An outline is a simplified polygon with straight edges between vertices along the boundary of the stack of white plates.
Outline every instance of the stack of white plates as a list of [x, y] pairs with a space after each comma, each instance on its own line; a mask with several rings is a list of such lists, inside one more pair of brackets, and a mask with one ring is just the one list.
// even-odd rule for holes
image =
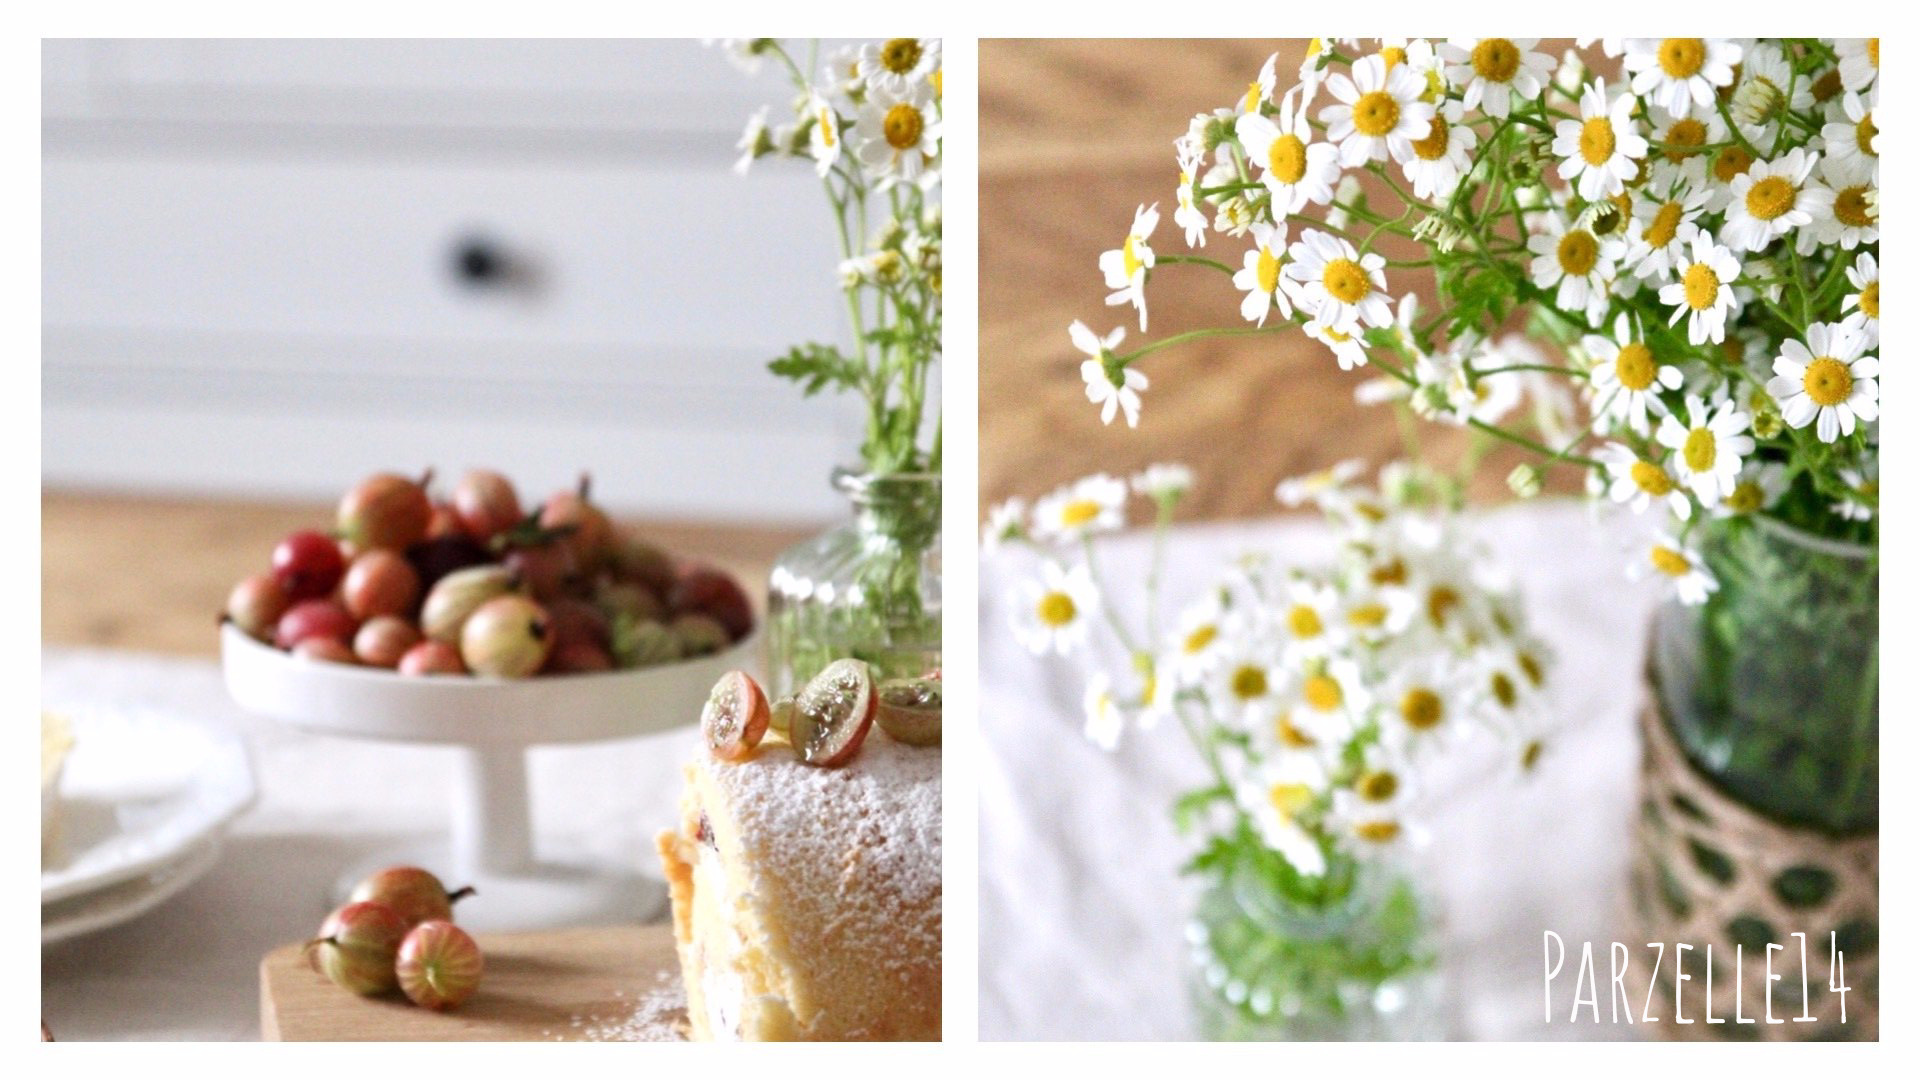
[[75, 742], [60, 779], [55, 835], [42, 851], [43, 946], [131, 920], [155, 908], [209, 870], [217, 860], [227, 827], [255, 798], [253, 770], [242, 739], [174, 716], [152, 711], [88, 709], [68, 712]]

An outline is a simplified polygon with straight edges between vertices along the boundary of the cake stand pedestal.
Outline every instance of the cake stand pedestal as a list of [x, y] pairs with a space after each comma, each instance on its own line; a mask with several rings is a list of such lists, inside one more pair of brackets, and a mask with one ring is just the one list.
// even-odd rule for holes
[[613, 867], [568, 850], [535, 845], [525, 755], [532, 746], [629, 738], [685, 726], [695, 718], [713, 684], [728, 669], [752, 666], [757, 639], [753, 636], [715, 655], [663, 666], [618, 672], [511, 680], [461, 676], [407, 677], [390, 671], [303, 660], [257, 641], [231, 625], [222, 627], [222, 665], [227, 688], [240, 706], [302, 729], [336, 736], [447, 746], [460, 754], [446, 841], [376, 852], [340, 870], [328, 900], [337, 905], [364, 876], [387, 865], [408, 864], [427, 868], [452, 887], [473, 885], [477, 895], [460, 904], [458, 922], [471, 929], [493, 932], [646, 922], [664, 912], [665, 884], [639, 867]]

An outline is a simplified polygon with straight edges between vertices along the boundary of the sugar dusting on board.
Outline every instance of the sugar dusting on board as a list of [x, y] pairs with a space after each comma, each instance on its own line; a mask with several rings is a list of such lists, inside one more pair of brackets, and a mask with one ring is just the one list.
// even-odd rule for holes
[[[544, 1034], [556, 1041], [619, 1042], [686, 1042], [686, 998], [680, 981], [663, 971], [658, 978], [658, 985], [629, 1002], [622, 1000], [613, 1008], [591, 1014], [574, 1014], [566, 1031], [549, 1030]], [[616, 997], [624, 999], [624, 994], [616, 993]]]

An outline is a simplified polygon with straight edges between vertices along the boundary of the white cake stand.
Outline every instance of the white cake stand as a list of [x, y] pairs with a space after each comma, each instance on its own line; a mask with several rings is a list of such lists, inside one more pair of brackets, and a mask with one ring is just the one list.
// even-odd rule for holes
[[534, 745], [602, 741], [656, 733], [692, 723], [715, 681], [728, 669], [755, 667], [757, 634], [715, 655], [631, 671], [518, 679], [402, 676], [395, 672], [304, 660], [259, 642], [230, 624], [222, 626], [222, 662], [227, 689], [243, 708], [303, 729], [336, 736], [449, 746], [461, 753], [446, 844], [385, 851], [347, 867], [336, 880], [331, 901], [338, 904], [360, 879], [380, 867], [406, 863], [431, 869], [451, 886], [472, 884], [484, 900], [462, 905], [459, 922], [473, 930], [501, 931], [645, 921], [660, 916], [665, 906], [665, 884], [635, 867], [605, 867], [552, 851], [536, 857], [528, 792], [526, 751]]

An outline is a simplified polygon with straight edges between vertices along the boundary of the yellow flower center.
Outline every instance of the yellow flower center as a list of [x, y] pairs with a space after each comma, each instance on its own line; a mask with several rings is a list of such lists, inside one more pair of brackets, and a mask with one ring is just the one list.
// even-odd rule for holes
[[1505, 672], [1496, 672], [1491, 676], [1489, 684], [1491, 693], [1501, 706], [1512, 709], [1517, 700], [1517, 690], [1513, 681]]
[[1844, 87], [1839, 71], [1835, 68], [1827, 71], [1822, 74], [1814, 81], [1812, 90], [1815, 101], [1823, 104], [1837, 96]]
[[1316, 740], [1296, 726], [1288, 715], [1284, 714], [1277, 719], [1275, 724], [1276, 736], [1283, 745], [1296, 749], [1303, 749], [1316, 745]]
[[1687, 78], [1699, 73], [1708, 54], [1703, 40], [1698, 38], [1670, 38], [1663, 40], [1657, 51], [1658, 61], [1663, 71], [1673, 78]]
[[1407, 691], [1400, 700], [1399, 711], [1404, 721], [1415, 730], [1428, 730], [1438, 725], [1444, 717], [1444, 706], [1441, 698], [1432, 690], [1417, 687]]
[[1354, 626], [1367, 627], [1377, 627], [1383, 625], [1389, 613], [1385, 605], [1377, 603], [1358, 605], [1348, 613], [1349, 622]]
[[1758, 483], [1751, 481], [1738, 483], [1732, 492], [1726, 497], [1725, 502], [1729, 509], [1736, 513], [1745, 514], [1756, 512], [1764, 505], [1765, 493]]
[[1471, 65], [1476, 75], [1492, 82], [1505, 83], [1514, 77], [1520, 64], [1520, 52], [1508, 39], [1484, 39], [1475, 46], [1471, 54]]
[[1704, 122], [1689, 116], [1676, 121], [1668, 128], [1663, 141], [1667, 144], [1664, 154], [1670, 162], [1678, 162], [1691, 154], [1706, 141], [1708, 130]]
[[1605, 115], [1586, 119], [1582, 125], [1578, 143], [1580, 155], [1587, 164], [1597, 166], [1606, 163], [1613, 155], [1616, 141], [1611, 119]]
[[1196, 654], [1202, 651], [1216, 639], [1218, 634], [1218, 628], [1210, 623], [1199, 627], [1188, 634], [1183, 643], [1183, 649], [1188, 654]]
[[823, 144], [830, 149], [835, 146], [837, 138], [831, 110], [824, 107], [818, 110], [817, 121]]
[[1866, 227], [1873, 224], [1874, 219], [1869, 212], [1867, 195], [1870, 189], [1866, 184], [1843, 189], [1836, 194], [1834, 209], [1836, 219], [1844, 225], [1856, 227]]
[[1654, 382], [1657, 368], [1651, 350], [1645, 344], [1634, 342], [1621, 347], [1615, 361], [1615, 373], [1620, 385], [1632, 391], [1647, 390]]
[[1868, 316], [1875, 319], [1879, 318], [1878, 300], [1879, 294], [1879, 284], [1877, 280], [1867, 283], [1861, 290], [1858, 303], [1860, 310]]
[[1272, 786], [1269, 793], [1270, 804], [1283, 820], [1292, 821], [1294, 817], [1310, 806], [1313, 800], [1313, 792], [1307, 785], [1296, 783], [1280, 783]]
[[938, 98], [943, 95], [943, 75], [944, 69], [940, 68], [933, 71], [929, 77], [929, 81], [934, 92], [935, 97]]
[[1538, 659], [1528, 652], [1519, 652], [1516, 658], [1519, 666], [1529, 682], [1536, 686], [1542, 685], [1544, 681], [1544, 672]]
[[912, 149], [918, 145], [924, 129], [924, 119], [919, 109], [911, 104], [901, 103], [891, 107], [884, 116], [882, 126], [885, 139], [895, 150], [903, 151]]
[[1680, 577], [1691, 571], [1691, 564], [1685, 555], [1675, 549], [1664, 546], [1656, 546], [1651, 549], [1650, 560], [1655, 569], [1661, 573], [1671, 577]]
[[1356, 304], [1368, 295], [1369, 283], [1365, 272], [1359, 264], [1352, 260], [1344, 258], [1337, 258], [1326, 263], [1322, 275], [1323, 285], [1331, 296], [1342, 303]]
[[1382, 769], [1364, 772], [1355, 780], [1354, 790], [1364, 799], [1374, 802], [1383, 802], [1391, 799], [1398, 790], [1399, 784], [1397, 777], [1392, 771]]
[[1265, 670], [1252, 665], [1242, 665], [1235, 670], [1230, 681], [1230, 687], [1233, 694], [1243, 700], [1250, 700], [1265, 696], [1268, 690], [1268, 679]]
[[1264, 97], [1263, 88], [1259, 80], [1249, 82], [1243, 101], [1242, 111], [1246, 113], [1255, 113]]
[[1566, 275], [1576, 277], [1584, 276], [1592, 271], [1597, 262], [1599, 247], [1597, 239], [1587, 230], [1572, 230], [1562, 237], [1557, 248], [1557, 256], [1559, 264]]
[[1436, 112], [1431, 122], [1428, 135], [1412, 143], [1414, 151], [1420, 159], [1430, 161], [1442, 159], [1447, 153], [1449, 141], [1449, 127], [1447, 121]]
[[1866, 54], [1872, 67], [1877, 71], [1878, 65], [1878, 56], [1879, 38], [1868, 38]]
[[1544, 749], [1543, 743], [1538, 739], [1529, 741], [1523, 749], [1521, 757], [1521, 765], [1524, 770], [1531, 770], [1537, 763]]
[[1655, 497], [1662, 497], [1673, 491], [1673, 483], [1666, 471], [1658, 466], [1644, 461], [1635, 461], [1628, 471], [1638, 490]]
[[1269, 171], [1280, 183], [1291, 184], [1299, 182], [1304, 176], [1307, 166], [1307, 150], [1305, 144], [1298, 136], [1291, 133], [1283, 133], [1276, 137], [1269, 146], [1267, 157]]
[[1386, 91], [1372, 91], [1361, 96], [1353, 105], [1353, 121], [1356, 128], [1363, 136], [1383, 136], [1394, 130], [1400, 120], [1400, 104]]
[[1871, 111], [1863, 116], [1856, 126], [1856, 141], [1859, 151], [1863, 154], [1871, 156], [1878, 156], [1873, 147], [1873, 142], [1878, 132]]
[[1783, 176], [1768, 176], [1754, 183], [1746, 195], [1745, 202], [1748, 212], [1754, 217], [1761, 220], [1773, 220], [1792, 209], [1797, 193], [1793, 185]]
[[1737, 145], [1729, 145], [1720, 149], [1715, 159], [1713, 170], [1716, 179], [1723, 183], [1730, 183], [1733, 178], [1747, 171], [1753, 163], [1753, 156]]
[[1630, 218], [1632, 203], [1632, 197], [1624, 191], [1596, 205], [1595, 211], [1589, 222], [1589, 228], [1596, 236], [1611, 235], [1623, 231]]
[[1703, 472], [1711, 470], [1717, 458], [1717, 441], [1713, 432], [1706, 427], [1697, 427], [1690, 431], [1683, 445], [1682, 456], [1689, 469], [1694, 472]]
[[897, 75], [904, 75], [910, 73], [923, 57], [923, 50], [918, 40], [913, 38], [896, 38], [885, 42], [880, 51], [881, 63], [886, 70]]
[[1265, 247], [1258, 252], [1256, 267], [1256, 280], [1261, 293], [1272, 293], [1278, 288], [1282, 260]]
[[1300, 604], [1292, 607], [1288, 614], [1288, 626], [1295, 637], [1306, 639], [1320, 636], [1324, 630], [1323, 623], [1318, 613], [1310, 606]]
[[1697, 311], [1709, 310], [1715, 305], [1721, 284], [1715, 271], [1705, 263], [1692, 263], [1683, 276], [1684, 297], [1689, 307]]
[[1444, 627], [1452, 610], [1461, 603], [1461, 595], [1448, 585], [1434, 586], [1428, 593], [1427, 610], [1430, 621], [1437, 627]]
[[1397, 838], [1400, 832], [1400, 825], [1393, 821], [1371, 821], [1355, 824], [1354, 834], [1360, 839], [1375, 843], [1388, 843]]
[[1130, 233], [1123, 243], [1123, 273], [1129, 281], [1144, 268], [1144, 263], [1137, 252], [1137, 237]]
[[1677, 201], [1670, 201], [1660, 206], [1647, 228], [1645, 236], [1650, 246], [1657, 250], [1671, 243], [1674, 239], [1683, 216], [1683, 205]]
[[1326, 674], [1315, 674], [1306, 680], [1303, 687], [1303, 695], [1308, 704], [1317, 710], [1324, 712], [1336, 709], [1343, 703], [1344, 695], [1338, 682]]
[[1072, 597], [1067, 592], [1051, 591], [1043, 594], [1037, 605], [1036, 613], [1041, 622], [1056, 629], [1072, 624], [1078, 615], [1077, 607]]
[[1847, 365], [1831, 357], [1822, 356], [1815, 359], [1808, 365], [1803, 378], [1804, 390], [1817, 405], [1824, 407], [1839, 405], [1849, 398], [1853, 385], [1853, 378]]
[[1102, 506], [1098, 501], [1091, 499], [1078, 499], [1068, 503], [1060, 510], [1060, 521], [1068, 527], [1077, 527], [1085, 525], [1096, 519], [1102, 511]]
[[1408, 575], [1407, 568], [1403, 560], [1396, 558], [1384, 564], [1374, 567], [1370, 572], [1370, 580], [1376, 585], [1405, 585]]
[[1390, 71], [1397, 65], [1406, 61], [1406, 52], [1404, 48], [1395, 46], [1386, 46], [1381, 49], [1379, 55], [1383, 58], [1385, 70]]

